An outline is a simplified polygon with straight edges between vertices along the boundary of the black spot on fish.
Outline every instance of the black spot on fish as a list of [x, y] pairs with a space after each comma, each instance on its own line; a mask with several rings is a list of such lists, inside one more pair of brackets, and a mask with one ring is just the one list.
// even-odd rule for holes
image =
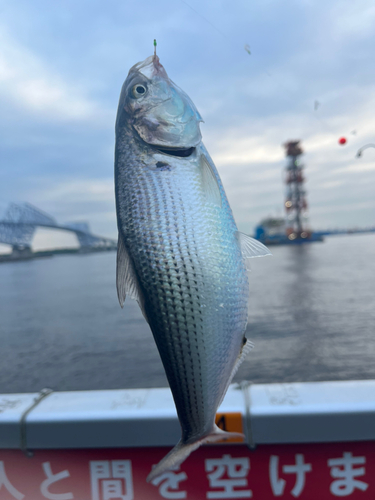
[[167, 170], [170, 171], [171, 169], [170, 165], [164, 162], [158, 161], [156, 164], [157, 169], [163, 171]]

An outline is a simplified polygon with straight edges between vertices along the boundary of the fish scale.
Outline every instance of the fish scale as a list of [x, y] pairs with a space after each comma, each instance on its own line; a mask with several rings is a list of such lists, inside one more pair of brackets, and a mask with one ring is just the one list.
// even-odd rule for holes
[[[160, 178], [171, 173], [167, 172], [157, 172], [157, 177], [152, 178], [147, 170], [143, 176], [136, 176], [136, 183], [141, 182], [142, 188], [138, 193], [138, 207], [132, 206], [132, 214], [128, 216], [134, 223], [134, 227], [141, 228], [129, 237], [129, 251], [141, 252], [144, 256], [139, 262], [139, 274], [141, 283], [148, 287], [147, 295], [149, 304], [147, 310], [150, 317], [154, 318], [150, 324], [151, 328], [159, 332], [163, 329], [163, 339], [179, 339], [173, 351], [171, 342], [166, 342], [169, 348], [163, 357], [171, 364], [171, 359], [177, 359], [177, 365], [184, 367], [185, 373], [189, 373], [189, 378], [194, 372], [196, 380], [201, 380], [200, 357], [193, 358], [190, 354], [193, 350], [191, 339], [195, 340], [195, 350], [198, 351], [211, 329], [212, 337], [219, 326], [210, 315], [209, 324], [197, 331], [197, 317], [202, 315], [201, 299], [202, 291], [207, 295], [212, 294], [213, 285], [207, 286], [199, 291], [198, 284], [198, 275], [204, 276], [207, 272], [202, 265], [202, 258], [208, 246], [206, 241], [207, 227], [218, 220], [215, 209], [208, 208], [208, 224], [199, 209], [189, 213], [188, 231], [171, 231], [171, 219], [176, 220], [186, 219], [183, 199], [180, 195], [178, 209], [175, 200], [181, 190], [181, 186], [188, 190], [189, 184], [196, 185], [194, 181], [179, 176], [174, 171], [172, 179]], [[176, 313], [176, 307], [178, 303], [187, 317], [187, 309], [178, 296], [180, 291], [175, 289], [178, 279], [182, 284], [183, 290], [194, 290], [190, 304], [194, 312], [191, 323], [194, 335], [192, 337], [188, 324], [181, 320]], [[185, 261], [185, 256], [194, 264], [185, 279], [176, 271], [172, 272], [177, 263]], [[196, 390], [194, 386], [187, 394], [182, 411], [182, 419], [186, 414], [185, 407], [197, 402]], [[155, 281], [149, 278], [153, 270], [162, 261], [166, 262], [159, 274], [159, 282], [153, 290], [150, 286]], [[144, 226], [137, 225], [137, 220], [142, 218], [143, 211], [138, 208], [144, 206], [150, 213], [152, 225]], [[168, 330], [165, 332], [164, 321], [161, 326], [159, 318], [155, 313], [159, 310], [165, 310], [168, 318]], [[202, 205], [200, 192], [191, 197], [189, 208]], [[161, 282], [168, 287], [172, 295], [170, 304], [165, 294], [159, 292]], [[241, 307], [237, 312], [246, 322], [247, 310], [246, 296]], [[226, 289], [226, 296], [219, 298], [218, 307], [223, 300], [230, 303], [230, 295]], [[130, 192], [134, 190], [131, 179], [127, 179], [126, 184]], [[222, 258], [227, 269], [234, 268], [230, 261]], [[217, 370], [212, 372], [212, 383], [218, 379]], [[222, 353], [219, 370], [227, 357]], [[214, 265], [212, 275], [217, 276], [218, 265]], [[158, 233], [158, 246], [151, 234]], [[181, 381], [172, 381], [173, 384], [181, 388]], [[172, 365], [173, 376], [176, 377], [176, 371]], [[186, 249], [185, 254], [181, 254], [182, 246]], [[149, 203], [143, 201], [143, 197], [147, 200], [153, 200]], [[150, 234], [146, 241], [143, 235]], [[189, 193], [194, 193], [199, 190], [196, 188]], [[234, 286], [234, 293], [239, 288]], [[167, 373], [171, 367], [166, 366]], [[157, 339], [159, 334], [154, 334]], [[186, 348], [182, 348], [185, 342]], [[208, 248], [207, 257], [210, 253]], [[198, 242], [200, 237], [200, 247]], [[152, 195], [147, 194], [151, 191]]]
[[[175, 325], [174, 330], [171, 324], [171, 320], [168, 321], [169, 333], [170, 338], [176, 333], [175, 337], [180, 340], [176, 345], [176, 349], [173, 351], [173, 344], [167, 343], [169, 348], [168, 359], [177, 359], [179, 364], [185, 367], [185, 374], [188, 369], [186, 365], [194, 365], [194, 359], [190, 356], [186, 356], [182, 348], [183, 344], [187, 342], [187, 352], [189, 353], [193, 350], [188, 336], [181, 338], [181, 331], [187, 330], [187, 322], [182, 322], [176, 313], [176, 303], [182, 303], [176, 294], [180, 291], [175, 290], [175, 282], [179, 277], [177, 273], [172, 271], [176, 266], [179, 259], [179, 242], [176, 246], [176, 241], [172, 232], [167, 232], [165, 237], [159, 236], [163, 250], [158, 249], [157, 253], [153, 252], [155, 246], [150, 238], [150, 248], [144, 252], [146, 258], [140, 275], [144, 275], [144, 281], [148, 283], [147, 267], [148, 263], [153, 268], [152, 262], [157, 262], [164, 259], [168, 264], [164, 267], [167, 271], [165, 286], [168, 286], [172, 293], [172, 307], [166, 310], [168, 317], [173, 319]], [[170, 226], [170, 217], [177, 219], [176, 214], [176, 207], [174, 200], [173, 190], [170, 185], [168, 190], [163, 191], [159, 191], [159, 206], [155, 202], [151, 219], [156, 221], [157, 227], [163, 234], [164, 225]], [[151, 289], [150, 294], [152, 297], [151, 303], [154, 310], [164, 309], [163, 305], [168, 303], [167, 297], [163, 294], [154, 294]], [[195, 393], [193, 394], [194, 402], [189, 398], [185, 401], [185, 405], [197, 404], [197, 397]], [[165, 278], [164, 269], [159, 277], [159, 283], [163, 283], [163, 277]], [[142, 244], [142, 237], [141, 241], [136, 240], [135, 246]], [[162, 212], [166, 214], [162, 221], [160, 218]], [[172, 252], [168, 250], [169, 245], [173, 247]], [[198, 372], [196, 366], [192, 371]], [[173, 274], [168, 274], [169, 269]], [[157, 179], [156, 184], [160, 184]], [[199, 362], [199, 357], [195, 359]]]
[[178, 465], [200, 444], [221, 439], [224, 433], [215, 424], [215, 413], [238, 366], [249, 347], [244, 336], [246, 330], [249, 290], [245, 258], [269, 254], [264, 246], [239, 233], [216, 168], [202, 142], [199, 128], [200, 116], [190, 98], [169, 79], [156, 55], [131, 69], [121, 92], [116, 123], [115, 178], [116, 206], [119, 234], [117, 265], [118, 294], [121, 305], [127, 295], [137, 300], [152, 331], [172, 392], [182, 430], [181, 442], [151, 471], [148, 481]]

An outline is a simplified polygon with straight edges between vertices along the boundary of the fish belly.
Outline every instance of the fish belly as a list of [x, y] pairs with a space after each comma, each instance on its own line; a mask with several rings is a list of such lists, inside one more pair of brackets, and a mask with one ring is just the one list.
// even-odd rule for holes
[[182, 440], [188, 443], [212, 432], [214, 417], [241, 349], [247, 322], [248, 282], [246, 271], [235, 235], [237, 230], [226, 198], [221, 208], [205, 200], [198, 167], [187, 161], [179, 160], [179, 167], [171, 171], [156, 171], [142, 165], [136, 170], [125, 170], [119, 175], [117, 193], [119, 199], [120, 231], [134, 266], [143, 296], [145, 313], [155, 339], [173, 395], [182, 429]]

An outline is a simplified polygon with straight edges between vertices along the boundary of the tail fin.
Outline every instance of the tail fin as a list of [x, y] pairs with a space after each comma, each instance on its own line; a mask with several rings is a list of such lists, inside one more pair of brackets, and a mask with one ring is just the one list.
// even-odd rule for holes
[[215, 423], [213, 431], [210, 434], [203, 437], [192, 443], [187, 444], [180, 440], [176, 446], [153, 468], [147, 478], [147, 482], [151, 482], [152, 480], [175, 467], [177, 467], [195, 450], [199, 448], [202, 444], [220, 441], [226, 438], [232, 438], [245, 437], [242, 433], [222, 431]]

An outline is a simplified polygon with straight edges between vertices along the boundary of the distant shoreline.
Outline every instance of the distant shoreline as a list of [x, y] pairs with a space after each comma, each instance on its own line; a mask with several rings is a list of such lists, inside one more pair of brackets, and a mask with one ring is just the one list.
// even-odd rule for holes
[[63, 248], [50, 250], [38, 251], [35, 252], [27, 251], [5, 254], [0, 254], [0, 263], [11, 262], [16, 262], [41, 258], [52, 257], [55, 255], [76, 254], [85, 254], [101, 252], [106, 252], [116, 250], [118, 249], [110, 247], [111, 248]]

